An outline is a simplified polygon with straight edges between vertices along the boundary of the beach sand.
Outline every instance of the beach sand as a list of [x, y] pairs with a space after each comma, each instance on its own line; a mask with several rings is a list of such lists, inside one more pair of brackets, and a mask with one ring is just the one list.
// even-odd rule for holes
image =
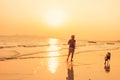
[[116, 50], [111, 50], [111, 55], [110, 66], [109, 66], [106, 68], [105, 69], [104, 62], [104, 57], [107, 52], [107, 50], [105, 51], [100, 51], [88, 52], [76, 54], [74, 56], [74, 60], [72, 63], [70, 62], [67, 63], [66, 61], [66, 57], [68, 56], [56, 57], [46, 58], [42, 58], [18, 59], [14, 59], [2, 61], [0, 61], [0, 80], [120, 80], [119, 73], [120, 75], [120, 62], [119, 64], [120, 58], [120, 49]]

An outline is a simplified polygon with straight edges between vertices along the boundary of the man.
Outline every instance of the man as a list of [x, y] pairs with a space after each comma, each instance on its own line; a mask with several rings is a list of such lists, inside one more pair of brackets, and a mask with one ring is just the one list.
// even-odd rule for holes
[[75, 48], [76, 40], [75, 39], [75, 35], [72, 35], [70, 40], [68, 41], [69, 49], [67, 60], [68, 62], [69, 58], [70, 54], [71, 56], [71, 61], [73, 61], [73, 59]]

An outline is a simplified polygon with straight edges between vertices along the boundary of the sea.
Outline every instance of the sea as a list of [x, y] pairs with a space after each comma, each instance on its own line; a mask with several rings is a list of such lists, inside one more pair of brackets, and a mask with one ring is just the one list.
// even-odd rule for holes
[[[0, 61], [12, 60], [21, 59], [28, 59], [45, 58], [58, 57], [62, 57], [67, 56], [68, 52], [68, 39], [51, 38], [36, 37], [26, 36], [0, 36]], [[120, 41], [103, 41], [87, 40], [82, 40], [76, 39], [76, 45], [75, 54], [74, 52], [75, 56], [77, 54], [81, 54], [89, 52], [100, 51], [105, 51], [107, 52], [113, 50], [120, 49]]]

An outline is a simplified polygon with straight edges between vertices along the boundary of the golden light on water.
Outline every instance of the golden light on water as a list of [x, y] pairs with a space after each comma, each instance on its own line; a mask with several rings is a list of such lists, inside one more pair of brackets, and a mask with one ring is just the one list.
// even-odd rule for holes
[[47, 53], [49, 54], [47, 55], [52, 57], [48, 59], [48, 69], [49, 69], [51, 73], [55, 73], [59, 64], [58, 63], [57, 61], [59, 60], [57, 60], [58, 58], [52, 56], [59, 56], [59, 54], [57, 50], [58, 50], [58, 46], [56, 45], [58, 42], [58, 40], [56, 39], [52, 39], [54, 38], [50, 39], [49, 40], [50, 47], [47, 49], [51, 52]]
[[51, 46], [58, 43], [58, 39], [52, 38], [50, 38], [48, 42], [50, 45]]
[[51, 73], [55, 73], [59, 64], [58, 63], [56, 58], [50, 58], [48, 62], [48, 68]]

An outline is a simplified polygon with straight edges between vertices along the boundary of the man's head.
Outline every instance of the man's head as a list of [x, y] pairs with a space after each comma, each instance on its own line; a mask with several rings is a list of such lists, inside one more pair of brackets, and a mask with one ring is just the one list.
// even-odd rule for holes
[[75, 35], [71, 35], [71, 38], [74, 39], [75, 37]]

